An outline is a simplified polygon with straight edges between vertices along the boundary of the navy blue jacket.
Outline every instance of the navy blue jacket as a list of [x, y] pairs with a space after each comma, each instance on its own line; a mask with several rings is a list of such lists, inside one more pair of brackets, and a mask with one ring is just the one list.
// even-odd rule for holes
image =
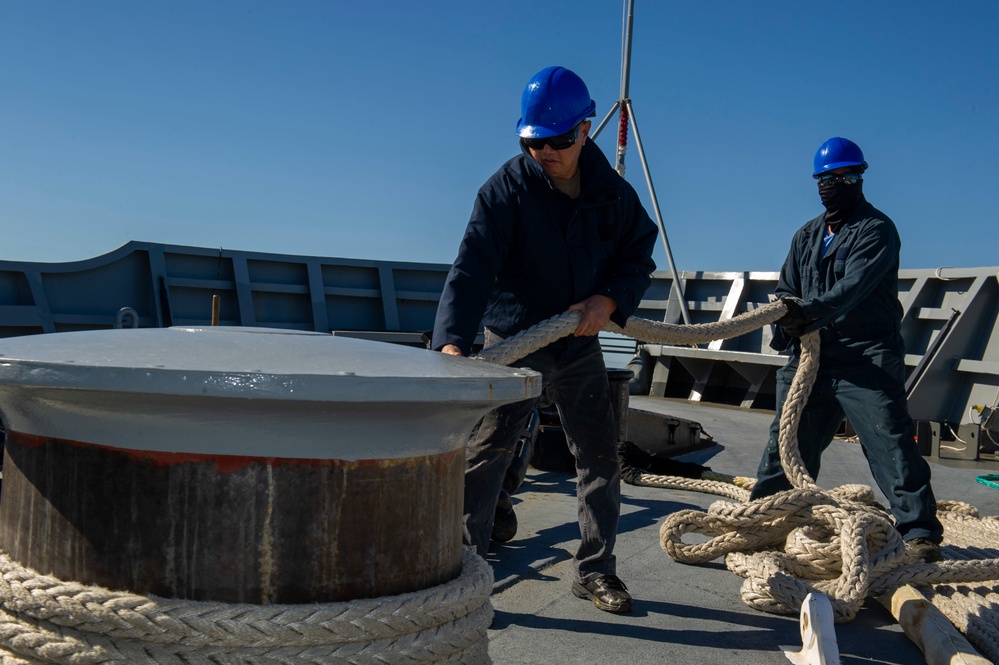
[[554, 186], [539, 164], [526, 151], [505, 163], [479, 190], [466, 231], [446, 281], [438, 307], [432, 345], [435, 350], [452, 343], [467, 355], [481, 324], [505, 338], [566, 310], [571, 305], [598, 293], [612, 298], [618, 306], [611, 319], [621, 325], [633, 314], [650, 283], [655, 264], [651, 258], [657, 231], [632, 187], [616, 173], [598, 147], [587, 140], [580, 153], [580, 196], [572, 200]]
[[[818, 318], [804, 328], [805, 332], [822, 329], [822, 343], [846, 343], [889, 339], [900, 334], [902, 308], [898, 298], [898, 280], [900, 237], [892, 220], [863, 198], [849, 219], [842, 224], [825, 256], [819, 259], [822, 240], [826, 225], [824, 213], [806, 223], [795, 234], [775, 292], [778, 297], [792, 296], [804, 300], [802, 307], [806, 320]], [[790, 340], [779, 327], [772, 343], [774, 349], [785, 350]]]

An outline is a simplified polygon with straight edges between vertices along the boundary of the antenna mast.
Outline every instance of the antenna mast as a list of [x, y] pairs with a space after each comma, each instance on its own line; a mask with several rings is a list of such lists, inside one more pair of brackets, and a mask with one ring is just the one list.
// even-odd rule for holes
[[635, 138], [635, 142], [643, 168], [656, 219], [673, 279], [671, 291], [675, 290], [684, 324], [690, 324], [690, 316], [679, 276], [676, 269], [657, 198], [646, 159], [629, 93], [632, 32], [634, 12], [634, 0], [624, 0], [623, 35], [620, 97], [590, 136], [595, 139], [616, 111], [619, 111], [618, 140], [616, 154], [616, 170], [623, 178], [625, 173], [625, 160], [629, 121]]

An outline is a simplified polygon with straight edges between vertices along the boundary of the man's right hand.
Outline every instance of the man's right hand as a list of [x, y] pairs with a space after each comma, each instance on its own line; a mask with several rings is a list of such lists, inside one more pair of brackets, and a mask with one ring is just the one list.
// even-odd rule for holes
[[464, 356], [460, 349], [456, 345], [452, 344], [447, 344], [441, 348], [440, 352], [445, 354], [459, 356]]

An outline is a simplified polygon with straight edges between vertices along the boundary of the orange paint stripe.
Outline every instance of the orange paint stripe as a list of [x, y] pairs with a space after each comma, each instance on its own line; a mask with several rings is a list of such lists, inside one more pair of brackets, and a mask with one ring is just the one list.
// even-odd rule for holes
[[[369, 459], [352, 461], [335, 459], [313, 459], [183, 453], [128, 449], [104, 445], [16, 432], [7, 430], [7, 445], [19, 445], [34, 448], [52, 444], [83, 448], [99, 449], [126, 454], [130, 459], [139, 462], [150, 462], [156, 466], [161, 467], [190, 463], [202, 464], [215, 463], [216, 473], [227, 474], [240, 470], [254, 464], [269, 466], [293, 465], [306, 467], [369, 466], [390, 466], [422, 459], [415, 458]], [[442, 457], [464, 451], [459, 450], [444, 453], [436, 456], [430, 455], [421, 458]]]

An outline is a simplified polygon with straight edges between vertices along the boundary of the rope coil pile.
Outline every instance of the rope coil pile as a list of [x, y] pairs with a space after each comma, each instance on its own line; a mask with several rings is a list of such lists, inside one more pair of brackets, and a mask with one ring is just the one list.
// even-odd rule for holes
[[124, 664], [229, 665], [249, 663], [256, 665], [383, 665], [389, 663], [489, 663], [487, 633], [494, 612], [489, 601], [493, 582], [491, 566], [468, 549], [464, 551], [462, 573], [454, 580], [429, 589], [392, 596], [335, 603], [291, 605], [260, 605], [186, 601], [112, 591], [40, 575], [0, 553], [0, 665], [16, 665], [116, 663]]
[[[868, 596], [884, 594], [904, 584], [936, 585], [928, 596], [984, 655], [999, 663], [999, 549], [974, 549], [975, 543], [999, 543], [999, 517], [980, 518], [973, 507], [954, 501], [938, 501], [938, 515], [944, 526], [944, 561], [932, 564], [912, 562], [887, 510], [876, 502], [871, 487], [850, 484], [827, 491], [819, 487], [806, 471], [798, 450], [797, 429], [818, 370], [819, 334], [815, 331], [801, 337], [801, 359], [779, 422], [781, 463], [794, 489], [749, 502], [751, 480], [731, 477], [696, 479], [638, 474], [636, 484], [717, 494], [736, 502], [716, 501], [705, 511], [685, 510], [669, 515], [660, 528], [662, 550], [679, 563], [699, 564], [724, 556], [727, 568], [745, 578], [741, 594], [745, 604], [765, 612], [797, 615], [806, 595], [812, 591], [829, 595], [837, 623], [853, 619]], [[632, 318], [623, 329], [609, 324], [604, 330], [625, 334], [643, 342], [670, 344], [695, 344], [738, 336], [778, 320], [787, 310], [779, 300], [723, 322], [694, 325], [673, 325]], [[581, 315], [569, 311], [481, 353], [478, 357], [506, 365], [573, 331]], [[707, 541], [689, 545], [683, 539], [689, 533], [708, 537]]]

